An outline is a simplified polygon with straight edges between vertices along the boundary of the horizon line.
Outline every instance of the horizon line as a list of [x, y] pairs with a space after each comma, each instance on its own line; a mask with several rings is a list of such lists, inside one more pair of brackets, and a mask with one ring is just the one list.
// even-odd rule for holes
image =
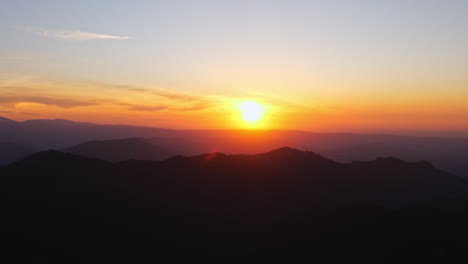
[[[305, 133], [326, 134], [344, 134], [367, 135], [377, 135], [390, 136], [411, 137], [434, 138], [451, 138], [458, 139], [456, 138], [464, 139], [468, 138], [468, 134], [468, 130], [410, 130], [406, 132], [415, 133], [419, 132], [426, 133], [435, 133], [439, 132], [444, 133], [466, 133], [467, 135], [462, 136], [427, 135], [417, 135], [399, 134], [400, 132], [373, 132], [343, 132], [345, 131], [337, 132], [336, 131], [330, 132], [321, 132], [305, 130], [298, 130], [294, 129], [290, 130], [286, 129], [269, 129], [249, 128], [227, 129], [182, 129], [166, 128], [146, 125], [137, 125], [117, 123], [97, 123], [77, 121], [72, 120], [68, 119], [59, 118], [43, 119], [27, 119], [21, 121], [5, 117], [0, 115], [0, 119], [4, 119], [12, 121], [18, 123], [22, 123], [30, 121], [63, 121], [76, 123], [83, 124], [87, 124], [99, 126], [117, 126], [138, 127], [143, 128], [158, 129], [178, 131], [278, 131], [301, 132]], [[401, 133], [406, 133], [403, 130]]]

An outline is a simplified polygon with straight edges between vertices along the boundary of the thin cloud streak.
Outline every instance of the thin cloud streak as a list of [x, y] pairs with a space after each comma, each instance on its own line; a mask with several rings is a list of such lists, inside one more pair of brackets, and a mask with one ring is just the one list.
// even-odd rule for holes
[[70, 108], [84, 106], [90, 106], [97, 105], [97, 103], [63, 98], [44, 97], [38, 96], [5, 96], [0, 98], [0, 105], [14, 106], [20, 103], [30, 102], [31, 103], [37, 103], [45, 105], [53, 105], [57, 106], [61, 108]]
[[168, 108], [169, 107], [163, 106], [134, 106], [130, 108], [127, 110], [134, 111], [150, 112], [154, 112], [164, 110]]
[[87, 40], [106, 39], [125, 40], [130, 39], [130, 37], [124, 36], [109, 35], [83, 31], [77, 30], [57, 30], [49, 29], [34, 27], [27, 27], [25, 31], [33, 32], [42, 36], [47, 37], [63, 39], [80, 40]]
[[188, 95], [180, 93], [175, 93], [166, 91], [149, 89], [145, 88], [128, 88], [129, 91], [141, 93], [147, 93], [156, 95], [162, 97], [175, 100], [188, 101], [197, 101], [201, 99], [201, 97], [199, 96]]
[[40, 114], [27, 112], [19, 112], [18, 114], [24, 115], [39, 116], [40, 116]]
[[[98, 96], [91, 98], [76, 99], [71, 97], [77, 97], [77, 94], [60, 95], [56, 94], [30, 96], [27, 94], [32, 94], [46, 90], [53, 93], [55, 88], [50, 87], [73, 87], [78, 88], [82, 85], [75, 86], [68, 84], [53, 85], [47, 84], [46, 85], [33, 83], [32, 86], [26, 86], [10, 85], [2, 86], [0, 83], [0, 93], [4, 94], [0, 99], [0, 106], [13, 107], [21, 103], [37, 103], [45, 105], [54, 105], [64, 109], [78, 107], [83, 107], [100, 105], [115, 106], [128, 111], [143, 112], [158, 112], [164, 110], [171, 112], [186, 112], [203, 110], [215, 106], [217, 100], [206, 96], [199, 96], [156, 89], [141, 87], [130, 85], [116, 85], [101, 83], [90, 83], [91, 86], [99, 87], [103, 87], [120, 89], [129, 93], [139, 93], [144, 95], [160, 97], [160, 99], [154, 99], [162, 103], [156, 105], [146, 104], [140, 104], [129, 96], [118, 94], [118, 96], [107, 98]], [[57, 88], [57, 91], [64, 91], [60, 88]], [[67, 92], [74, 89], [67, 88]]]
[[89, 82], [90, 85], [99, 86], [110, 88], [115, 88], [121, 90], [126, 90], [130, 92], [145, 94], [153, 95], [169, 99], [189, 102], [193, 102], [201, 100], [204, 97], [202, 96], [193, 95], [179, 92], [173, 92], [161, 89], [151, 88], [134, 85], [127, 85], [113, 84], [98, 82]]

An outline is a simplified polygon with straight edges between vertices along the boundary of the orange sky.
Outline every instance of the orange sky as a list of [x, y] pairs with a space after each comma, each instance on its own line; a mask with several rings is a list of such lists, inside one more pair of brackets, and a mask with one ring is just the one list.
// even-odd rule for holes
[[[2, 36], [0, 48], [0, 115], [15, 120], [55, 118], [98, 123], [127, 124], [180, 129], [224, 129], [241, 128], [352, 132], [445, 131], [468, 131], [468, 38], [467, 1], [358, 1], [305, 1], [299, 0], [277, 1], [250, 0], [228, 1], [142, 1], [137, 4], [129, 1], [116, 4], [112, 1], [26, 1], [6, 1], [0, 12]], [[264, 113], [260, 121], [249, 123], [241, 118], [238, 105], [247, 100], [263, 105]]]
[[[338, 96], [322, 100], [310, 101], [290, 96], [291, 101], [270, 95], [252, 92], [250, 96], [240, 95], [204, 95], [186, 92], [172, 92], [168, 89], [126, 85], [113, 85], [101, 83], [41, 82], [31, 79], [26, 82], [5, 82], [1, 85], [0, 112], [2, 116], [18, 120], [59, 118], [85, 122], [140, 125], [180, 129], [226, 129], [241, 128], [309, 130], [314, 131], [352, 131], [356, 132], [377, 131], [420, 130], [468, 130], [468, 107], [463, 97], [453, 96], [449, 93], [441, 93], [438, 97], [433, 94], [400, 96], [394, 95], [386, 97], [380, 94]], [[239, 104], [247, 100], [255, 101], [263, 106], [264, 110], [260, 120], [250, 123], [242, 119]]]

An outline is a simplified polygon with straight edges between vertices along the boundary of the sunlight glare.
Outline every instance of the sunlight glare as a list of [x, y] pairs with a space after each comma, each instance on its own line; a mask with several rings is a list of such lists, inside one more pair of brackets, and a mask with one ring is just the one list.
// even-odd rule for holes
[[241, 107], [240, 107], [243, 119], [249, 122], [253, 122], [258, 120], [261, 116], [263, 111], [262, 106], [254, 102], [250, 101], [242, 102]]

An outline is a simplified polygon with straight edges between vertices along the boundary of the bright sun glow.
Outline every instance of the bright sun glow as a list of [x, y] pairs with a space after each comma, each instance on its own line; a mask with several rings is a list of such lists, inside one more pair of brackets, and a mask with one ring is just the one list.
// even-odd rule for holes
[[253, 122], [258, 120], [261, 116], [263, 111], [262, 106], [254, 102], [250, 101], [247, 101], [242, 103], [240, 108], [242, 115], [243, 119], [249, 122]]

